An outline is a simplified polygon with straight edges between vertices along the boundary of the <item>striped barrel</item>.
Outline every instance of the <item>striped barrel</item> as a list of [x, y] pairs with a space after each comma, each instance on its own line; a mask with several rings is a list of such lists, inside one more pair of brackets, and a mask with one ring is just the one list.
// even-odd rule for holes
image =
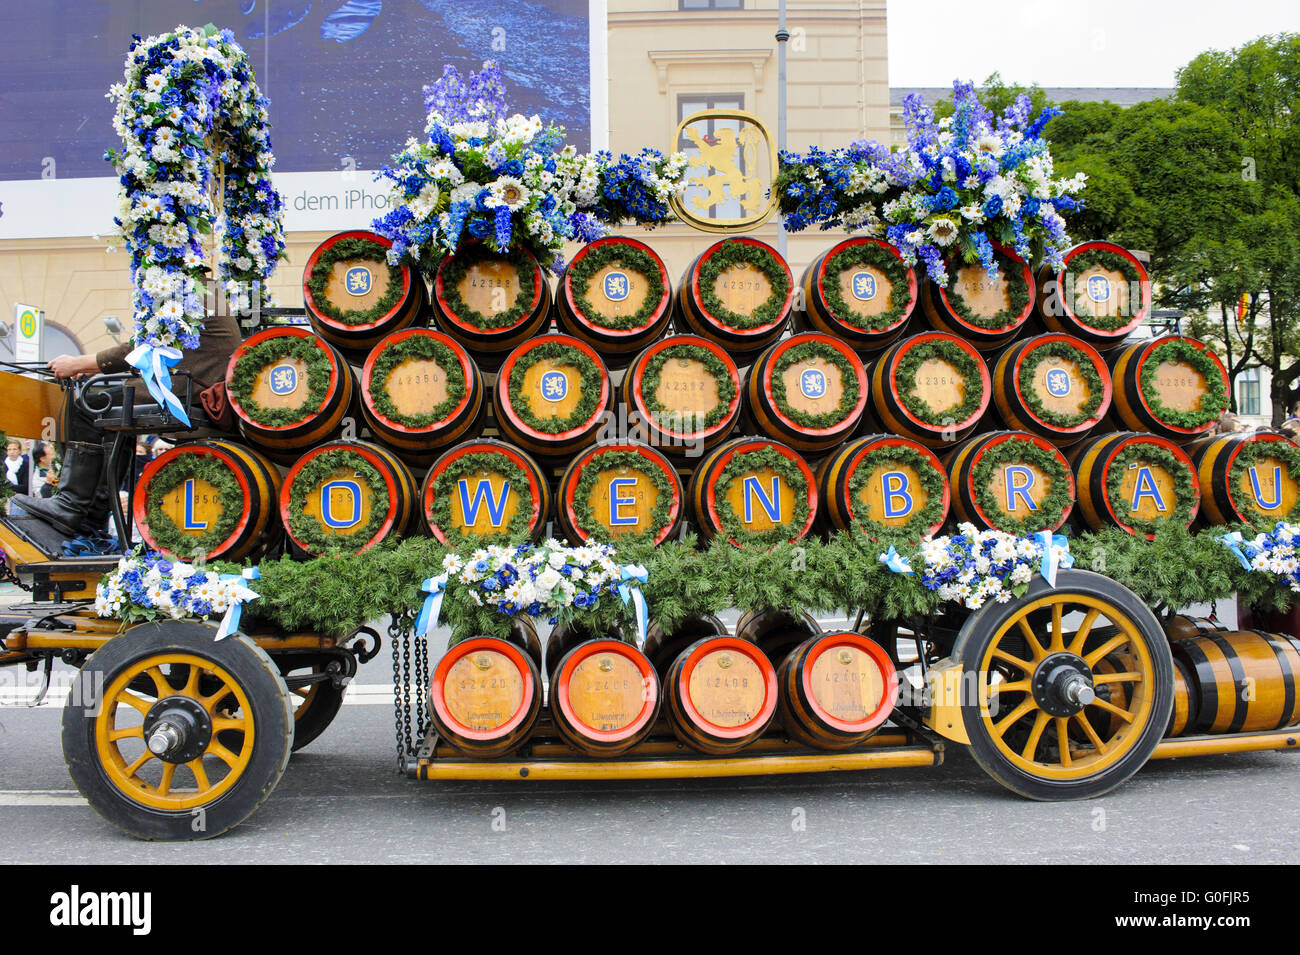
[[[1119, 417], [1132, 430], [1147, 431], [1175, 441], [1184, 442], [1208, 435], [1213, 431], [1223, 410], [1227, 407], [1228, 381], [1226, 370], [1213, 350], [1200, 341], [1185, 337], [1167, 336], [1126, 346], [1115, 352], [1113, 375], [1115, 385], [1114, 408]], [[1188, 363], [1189, 356], [1205, 366], [1198, 368]]]
[[705, 754], [726, 755], [740, 750], [763, 734], [775, 715], [778, 703], [776, 671], [761, 650], [751, 642], [728, 636], [713, 636], [700, 640], [680, 653], [671, 666], [664, 680], [665, 708], [674, 733], [682, 742]]
[[790, 653], [780, 665], [778, 676], [781, 723], [792, 738], [810, 747], [829, 750], [845, 749], [861, 743], [878, 730], [892, 711], [898, 692], [898, 676], [888, 653], [872, 640], [852, 631], [836, 631], [807, 640]]
[[1059, 269], [1043, 266], [1037, 276], [1039, 313], [1047, 329], [1081, 338], [1103, 352], [1114, 348], [1145, 321], [1150, 312], [1152, 296], [1150, 279], [1144, 267], [1130, 251], [1108, 242], [1090, 241], [1074, 246], [1063, 254], [1063, 267]]
[[672, 317], [673, 303], [670, 277], [664, 263], [648, 245], [628, 237], [612, 236], [596, 240], [578, 250], [560, 277], [556, 295], [558, 324], [566, 333], [599, 350], [607, 365], [613, 368], [623, 368], [641, 351], [664, 333]]
[[996, 432], [973, 438], [946, 458], [955, 517], [978, 527], [1023, 534], [1045, 529], [1056, 530], [1065, 523], [1075, 503], [1075, 481], [1068, 463], [1057, 447], [1044, 439], [1022, 432]]
[[788, 266], [776, 250], [757, 240], [741, 236], [720, 240], [700, 254], [687, 270], [677, 293], [677, 317], [679, 328], [710, 340], [724, 347], [739, 361], [755, 355], [780, 337], [788, 319], [793, 301], [793, 280]]
[[428, 306], [428, 291], [422, 276], [416, 268], [407, 264], [390, 266], [385, 258], [392, 242], [374, 233], [354, 230], [339, 233], [324, 240], [311, 254], [304, 269], [303, 286], [304, 303], [310, 323], [317, 334], [351, 357], [360, 358], [391, 333], [410, 326], [422, 318]]
[[449, 648], [433, 670], [430, 689], [430, 718], [440, 738], [468, 756], [479, 758], [493, 758], [505, 755], [525, 742], [537, 721], [542, 708], [542, 684], [533, 657], [512, 642], [492, 637], [476, 636], [458, 642]]
[[887, 349], [872, 365], [870, 387], [875, 410], [886, 430], [933, 447], [948, 445], [971, 434], [991, 402], [990, 376], [984, 360], [977, 349], [962, 338], [945, 333], [930, 332], [908, 337]]
[[845, 440], [856, 428], [868, 403], [868, 381], [865, 369], [857, 354], [845, 343], [828, 334], [808, 333], [785, 338], [762, 353], [747, 373], [745, 389], [747, 407], [759, 429], [766, 435], [805, 453], [824, 451]]
[[515, 249], [505, 255], [494, 253], [481, 244], [471, 244], [440, 262], [433, 284], [433, 314], [439, 329], [458, 341], [471, 353], [482, 368], [496, 368], [507, 353], [533, 336], [546, 331], [550, 324], [552, 298], [549, 284], [540, 264], [527, 250]]
[[356, 386], [352, 370], [336, 348], [302, 327], [274, 327], [255, 333], [236, 348], [227, 366], [227, 393], [244, 437], [275, 462], [292, 465], [302, 451], [338, 435], [353, 408]]
[[584, 754], [595, 757], [611, 758], [623, 754], [645, 738], [652, 730], [660, 708], [661, 694], [659, 679], [649, 660], [633, 645], [615, 639], [598, 639], [575, 645], [559, 662], [550, 683], [550, 712], [556, 729], [565, 741]]
[[628, 443], [595, 444], [576, 455], [561, 476], [557, 493], [557, 517], [568, 541], [575, 543], [596, 539], [611, 542], [628, 537], [659, 544], [674, 534], [684, 514], [684, 492], [677, 472], [665, 456], [646, 445]]
[[1177, 614], [1170, 618], [1165, 625], [1166, 634], [1170, 641], [1174, 641], [1226, 631], [1227, 627], [1217, 620], [1183, 614]]
[[[942, 463], [932, 450], [917, 442], [891, 435], [873, 435], [855, 439], [837, 449], [820, 463], [816, 473], [821, 512], [832, 527], [844, 531], [856, 526], [873, 533], [893, 531], [901, 527], [915, 527], [918, 537], [936, 533], [947, 518], [951, 501], [948, 477]], [[929, 515], [923, 526], [916, 522]]]
[[1196, 467], [1202, 494], [1202, 514], [1207, 522], [1214, 525], [1244, 523], [1270, 529], [1279, 521], [1294, 520], [1297, 503], [1300, 499], [1300, 473], [1293, 469], [1296, 446], [1282, 434], [1260, 433], [1230, 434], [1204, 439], [1189, 446], [1188, 451]]
[[1300, 655], [1293, 637], [1259, 631], [1233, 631], [1207, 634], [1176, 641], [1172, 645], [1174, 656], [1185, 664], [1193, 677], [1198, 714], [1191, 726], [1197, 731], [1209, 733], [1255, 732], [1282, 728], [1300, 723], [1300, 703], [1296, 691], [1297, 676], [1300, 672]]
[[803, 322], [810, 330], [836, 336], [861, 354], [878, 353], [903, 334], [918, 302], [918, 281], [914, 270], [904, 263], [899, 252], [883, 240], [855, 236], [842, 241], [814, 259], [802, 276], [804, 305]]
[[689, 494], [700, 534], [706, 541], [720, 535], [738, 546], [745, 540], [799, 540], [810, 532], [817, 515], [818, 503], [815, 475], [794, 449], [769, 439], [752, 437], [734, 439], [712, 451], [692, 475]]
[[[923, 313], [931, 327], [938, 331], [960, 336], [981, 350], [996, 349], [1014, 338], [1035, 311], [1035, 284], [1033, 274], [1027, 262], [1007, 247], [998, 245], [996, 249], [999, 268], [999, 276], [991, 280], [982, 264], [962, 264], [950, 269], [949, 287], [945, 287], [927, 279], [921, 295]], [[1013, 287], [1022, 290], [1018, 298], [1013, 296]]]
[[640, 353], [624, 373], [621, 396], [629, 418], [635, 417], [646, 443], [675, 458], [713, 447], [725, 440], [735, 428], [741, 413], [741, 378], [736, 362], [724, 347], [699, 336], [675, 335], [660, 340]]
[[501, 366], [494, 394], [497, 425], [506, 439], [535, 454], [547, 457], [565, 457], [594, 440], [607, 422], [606, 414], [612, 408], [613, 391], [607, 370], [598, 352], [577, 338], [561, 335], [543, 335], [531, 339], [513, 350]]
[[1076, 448], [1072, 456], [1080, 512], [1086, 524], [1095, 530], [1112, 525], [1153, 540], [1155, 527], [1167, 521], [1175, 521], [1184, 528], [1189, 527], [1199, 511], [1201, 495], [1196, 469], [1185, 451], [1175, 443], [1154, 435], [1131, 432], [1118, 432], [1087, 440]]
[[1196, 725], [1199, 715], [1199, 697], [1194, 691], [1196, 683], [1191, 670], [1179, 657], [1174, 657], [1174, 706], [1166, 736], [1175, 737], [1187, 734], [1190, 728]]
[[994, 403], [1007, 428], [1035, 434], [1063, 447], [1083, 439], [1096, 428], [1112, 405], [1112, 385], [1110, 371], [1099, 352], [1082, 340], [1061, 334], [1052, 333], [1018, 341], [999, 355], [991, 371]]
[[483, 439], [464, 443], [444, 452], [429, 469], [421, 488], [421, 505], [424, 523], [439, 542], [469, 545], [539, 537], [545, 528], [550, 509], [550, 492], [546, 477], [538, 465], [529, 455], [504, 442]]

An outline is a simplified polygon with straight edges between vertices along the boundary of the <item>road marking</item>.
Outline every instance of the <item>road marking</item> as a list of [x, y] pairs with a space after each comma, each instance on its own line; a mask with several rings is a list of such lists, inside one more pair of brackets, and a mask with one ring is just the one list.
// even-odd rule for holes
[[0, 790], [0, 807], [81, 807], [88, 806], [88, 802], [75, 790]]

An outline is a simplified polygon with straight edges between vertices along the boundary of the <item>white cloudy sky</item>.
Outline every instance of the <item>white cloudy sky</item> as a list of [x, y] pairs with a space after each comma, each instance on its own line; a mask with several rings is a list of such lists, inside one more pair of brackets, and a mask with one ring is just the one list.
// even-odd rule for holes
[[1027, 85], [1168, 87], [1174, 84], [1176, 70], [1205, 49], [1231, 49], [1263, 34], [1300, 31], [1300, 0], [964, 0], [888, 0], [889, 79], [892, 87], [948, 86], [955, 77], [980, 81], [996, 70], [1007, 81]]

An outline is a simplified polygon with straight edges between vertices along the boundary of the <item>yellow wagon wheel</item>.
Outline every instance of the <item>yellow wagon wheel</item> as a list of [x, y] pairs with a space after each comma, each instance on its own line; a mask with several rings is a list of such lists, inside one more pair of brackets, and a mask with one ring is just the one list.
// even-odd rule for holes
[[1173, 669], [1168, 643], [1154, 615], [1136, 595], [1111, 579], [1085, 571], [1063, 570], [1054, 589], [1039, 577], [1023, 598], [1003, 604], [992, 604], [968, 619], [952, 652], [967, 674], [975, 674], [963, 687], [962, 713], [974, 757], [993, 778], [1017, 793], [1039, 800], [1087, 798], [1105, 793], [1124, 782], [1145, 763], [1167, 727], [1173, 702]]
[[272, 660], [257, 645], [239, 636], [216, 642], [214, 628], [194, 623], [170, 621], [136, 626], [93, 653], [79, 673], [63, 715], [63, 747], [71, 776], [92, 807], [129, 834], [144, 839], [201, 839], [218, 835], [243, 821], [272, 792], [287, 763], [293, 740], [292, 704], [286, 686]]

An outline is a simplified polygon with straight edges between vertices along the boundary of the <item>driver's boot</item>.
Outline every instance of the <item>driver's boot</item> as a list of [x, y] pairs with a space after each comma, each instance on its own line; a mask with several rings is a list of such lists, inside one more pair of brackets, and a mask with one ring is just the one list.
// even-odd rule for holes
[[9, 502], [9, 513], [14, 516], [32, 515], [71, 537], [102, 532], [108, 511], [106, 497], [97, 525], [92, 523], [96, 508], [96, 495], [107, 491], [103, 486], [103, 466], [105, 454], [103, 445], [69, 441], [66, 446], [58, 489], [52, 497], [47, 498], [31, 495], [14, 495]]

